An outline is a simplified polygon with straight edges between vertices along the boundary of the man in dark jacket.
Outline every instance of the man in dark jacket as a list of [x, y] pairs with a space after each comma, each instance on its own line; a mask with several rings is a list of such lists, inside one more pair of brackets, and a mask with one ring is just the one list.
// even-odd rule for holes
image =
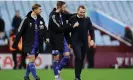
[[36, 73], [36, 69], [34, 64], [35, 58], [36, 57], [38, 52], [43, 52], [39, 50], [40, 47], [43, 48], [42, 45], [43, 47], [43, 40], [45, 36], [46, 38], [46, 33], [47, 29], [45, 25], [45, 23], [43, 19], [40, 15], [41, 11], [41, 5], [37, 4], [34, 4], [32, 7], [32, 11], [28, 13], [24, 20], [21, 23], [18, 29], [18, 32], [15, 39], [14, 43], [12, 47], [16, 49], [18, 45], [18, 43], [22, 35], [22, 50], [24, 53], [28, 53], [29, 55], [29, 62], [27, 66], [26, 74], [24, 78], [24, 80], [29, 80], [29, 73], [31, 72], [35, 80], [40, 80]]
[[4, 20], [0, 17], [0, 32], [4, 32], [5, 30], [5, 24]]
[[18, 12], [17, 10], [16, 13], [12, 21], [12, 26], [15, 31], [16, 33], [17, 31], [17, 30], [22, 20], [20, 16], [19, 10]]
[[94, 44], [94, 29], [90, 20], [90, 18], [85, 16], [85, 7], [83, 6], [79, 6], [77, 14], [73, 16], [70, 18], [69, 23], [71, 26], [71, 37], [72, 47], [74, 51], [75, 57], [75, 80], [81, 80], [80, 78], [81, 70], [82, 72], [83, 62], [85, 57], [85, 53], [87, 53], [88, 49], [88, 31], [91, 37], [91, 39], [89, 43], [90, 43], [90, 46], [93, 46]]
[[0, 45], [8, 45], [8, 40], [7, 36], [5, 32], [5, 24], [4, 20], [0, 17]]
[[[49, 24], [50, 40], [52, 46], [53, 62], [53, 68], [55, 76], [55, 79], [57, 80], [61, 80], [60, 75], [59, 77], [60, 72], [64, 66], [65, 65], [67, 64], [70, 56], [68, 55], [70, 55], [68, 46], [70, 37], [69, 34], [69, 32], [67, 30], [69, 26], [67, 22], [68, 19], [71, 15], [65, 12], [66, 10], [66, 3], [62, 1], [58, 1], [56, 5], [56, 9], [55, 7], [54, 10], [50, 13]], [[59, 58], [59, 54], [62, 54], [63, 52], [63, 56], [64, 56], [60, 62], [60, 63], [58, 66]]]

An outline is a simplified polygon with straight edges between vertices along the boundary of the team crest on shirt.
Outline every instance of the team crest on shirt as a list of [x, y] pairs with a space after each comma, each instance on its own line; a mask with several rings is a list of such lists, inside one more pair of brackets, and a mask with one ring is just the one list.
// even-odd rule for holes
[[40, 20], [40, 24], [43, 24], [42, 20], [41, 22]]
[[41, 29], [44, 29], [44, 25], [39, 25], [40, 30]]
[[40, 27], [40, 29], [44, 29], [43, 21], [40, 21], [39, 29]]
[[30, 23], [29, 26], [32, 27], [32, 23]]

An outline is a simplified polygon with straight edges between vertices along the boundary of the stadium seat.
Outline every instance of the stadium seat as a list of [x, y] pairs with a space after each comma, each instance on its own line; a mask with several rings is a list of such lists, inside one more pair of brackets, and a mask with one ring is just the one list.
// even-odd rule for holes
[[29, 12], [30, 8], [28, 2], [26, 1], [21, 1], [23, 9], [24, 9], [24, 15], [25, 15]]
[[5, 7], [6, 5], [9, 13], [9, 17], [11, 21], [12, 20], [15, 14], [15, 9], [12, 1], [7, 1]]
[[9, 17], [8, 12], [6, 8], [6, 6], [2, 6], [0, 9], [2, 18], [3, 18], [6, 24], [5, 23], [6, 28], [5, 26], [6, 32], [10, 32], [9, 31], [11, 28], [11, 22]]
[[38, 3], [35, 1], [28, 1], [29, 6], [33, 6], [31, 5]]
[[104, 43], [104, 45], [107, 46], [112, 46], [111, 40], [110, 37], [111, 36], [105, 35], [102, 36]]
[[[99, 10], [103, 12], [108, 15], [109, 15], [122, 22], [130, 26], [133, 26], [132, 17], [133, 17], [132, 12], [133, 14], [133, 2], [131, 1], [121, 1], [123, 2], [115, 1], [73, 1], [73, 2], [65, 0], [66, 3], [69, 11], [73, 13], [77, 12], [77, 9], [79, 5], [86, 5], [84, 6], [88, 9], [87, 10], [93, 9], [94, 10]], [[9, 1], [8, 2], [4, 1], [1, 1], [0, 4], [0, 17], [1, 15], [6, 22], [6, 26], [10, 26], [8, 27], [6, 27], [6, 31], [9, 31], [11, 27], [11, 25], [12, 19], [15, 14], [15, 10], [20, 10], [20, 13], [23, 19], [23, 17], [32, 9], [30, 8], [34, 3], [38, 3], [41, 4], [42, 8], [42, 17], [44, 18], [46, 25], [48, 25], [49, 15], [49, 14], [55, 6], [56, 5], [56, 1], [50, 2], [52, 1], [40, 1], [37, 0], [33, 1], [11, 1], [13, 2]], [[111, 44], [113, 45], [118, 42], [117, 41], [115, 42], [116, 41], [111, 42], [108, 38], [110, 37], [106, 36], [103, 36], [99, 33], [101, 32], [97, 30], [95, 32], [97, 40], [96, 38], [96, 44], [101, 45], [111, 45]], [[89, 10], [87, 14], [89, 15]], [[107, 41], [104, 40], [109, 40]], [[108, 42], [110, 43], [107, 43]]]
[[131, 10], [131, 9], [127, 2], [126, 1], [122, 1], [121, 4], [122, 4], [125, 11], [124, 11], [127, 15], [128, 19], [127, 24], [130, 24], [131, 26], [133, 16]]
[[120, 15], [119, 14], [120, 18], [121, 16], [122, 22], [126, 23], [124, 22], [128, 20], [127, 16], [124, 15], [126, 15], [123, 8], [122, 9], [122, 4], [121, 6], [120, 2], [115, 2], [115, 4]]
[[114, 14], [110, 11], [110, 7], [107, 5], [109, 5], [108, 2], [103, 2], [105, 1], [101, 2], [101, 6], [104, 6], [102, 8], [106, 14], [110, 15], [111, 16]]
[[76, 9], [74, 3], [70, 2], [71, 1], [66, 1], [66, 2], [68, 6], [67, 6], [70, 11], [75, 12], [76, 12]]
[[56, 7], [56, 1], [51, 1], [53, 2], [50, 2], [52, 7]]
[[101, 11], [104, 11], [103, 6], [102, 8], [101, 2], [97, 1], [95, 2], [93, 2], [94, 7]]
[[47, 15], [48, 17], [49, 15], [49, 13], [54, 9], [52, 8], [54, 7], [50, 6], [50, 2], [48, 1], [47, 1], [43, 3], [45, 11], [46, 11]]
[[19, 10], [20, 14], [20, 15], [23, 19], [25, 15], [23, 6], [22, 5], [20, 1], [13, 1], [15, 8], [15, 10]]
[[95, 30], [94, 33], [95, 31], [95, 41], [96, 45], [97, 45], [99, 46], [104, 45], [103, 42], [101, 34], [99, 30]]
[[112, 46], [120, 46], [120, 42], [116, 40], [113, 40], [112, 42]]
[[111, 1], [111, 3], [110, 1], [108, 5], [110, 6], [110, 10], [113, 14], [113, 17], [119, 20], [120, 22], [121, 18], [121, 16], [120, 18], [118, 11], [117, 13], [116, 5], [115, 7], [114, 2]]
[[127, 5], [129, 5], [129, 7], [133, 13], [133, 1], [129, 1], [128, 0]]
[[[4, 1], [0, 1], [0, 7], [4, 5], [5, 4]], [[0, 18], [2, 15], [0, 10], [0, 12]]]
[[0, 40], [0, 46], [1, 46], [5, 44], [4, 40]]
[[37, 3], [43, 5], [41, 6], [42, 10], [42, 14], [41, 12], [43, 18], [44, 18], [46, 25], [48, 24], [48, 15], [44, 7], [46, 7], [42, 4], [45, 2], [41, 1], [37, 1]]

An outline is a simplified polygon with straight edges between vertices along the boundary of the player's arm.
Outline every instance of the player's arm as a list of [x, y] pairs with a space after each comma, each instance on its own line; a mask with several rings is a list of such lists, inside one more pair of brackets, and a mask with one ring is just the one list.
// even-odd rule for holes
[[13, 42], [13, 36], [15, 35], [9, 37], [11, 38], [8, 40], [10, 40], [9, 49], [12, 50], [16, 50], [12, 48]]
[[71, 39], [70, 32], [67, 30], [64, 34], [68, 44], [71, 44]]
[[63, 26], [58, 23], [55, 17], [55, 15], [52, 15], [50, 18], [49, 24], [49, 28], [53, 31], [59, 33], [64, 33], [65, 31], [68, 27], [68, 25], [63, 25]]
[[79, 24], [75, 17], [76, 16], [72, 16], [68, 21], [69, 27], [70, 28], [68, 28], [70, 32], [71, 32], [79, 26]]
[[26, 19], [28, 18], [24, 18], [21, 23], [18, 29], [18, 31], [16, 37], [12, 46], [12, 48], [17, 49], [18, 45], [19, 42], [24, 31], [26, 24]]
[[94, 35], [95, 37], [94, 32], [94, 28], [89, 17], [88, 18], [88, 29], [91, 40], [90, 41], [90, 45], [93, 46], [94, 44], [95, 39]]
[[43, 30], [44, 40], [47, 44], [49, 41], [49, 33], [47, 27], [46, 27], [44, 19], [42, 17], [43, 21], [42, 19], [44, 28]]
[[77, 13], [65, 13], [67, 20], [68, 20]]
[[77, 13], [71, 13], [67, 8], [64, 12], [65, 15], [67, 20], [69, 20], [72, 16], [76, 14]]

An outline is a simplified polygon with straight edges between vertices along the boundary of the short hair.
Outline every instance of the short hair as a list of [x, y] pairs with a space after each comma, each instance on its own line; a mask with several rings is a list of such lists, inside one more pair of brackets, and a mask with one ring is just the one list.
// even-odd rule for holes
[[39, 4], [33, 4], [32, 6], [32, 10], [34, 10], [42, 6]]
[[63, 6], [65, 4], [67, 4], [63, 1], [57, 1], [57, 5], [56, 3], [57, 8], [59, 8]]
[[85, 6], [81, 5], [78, 7], [78, 11], [80, 8], [85, 9], [86, 9]]

